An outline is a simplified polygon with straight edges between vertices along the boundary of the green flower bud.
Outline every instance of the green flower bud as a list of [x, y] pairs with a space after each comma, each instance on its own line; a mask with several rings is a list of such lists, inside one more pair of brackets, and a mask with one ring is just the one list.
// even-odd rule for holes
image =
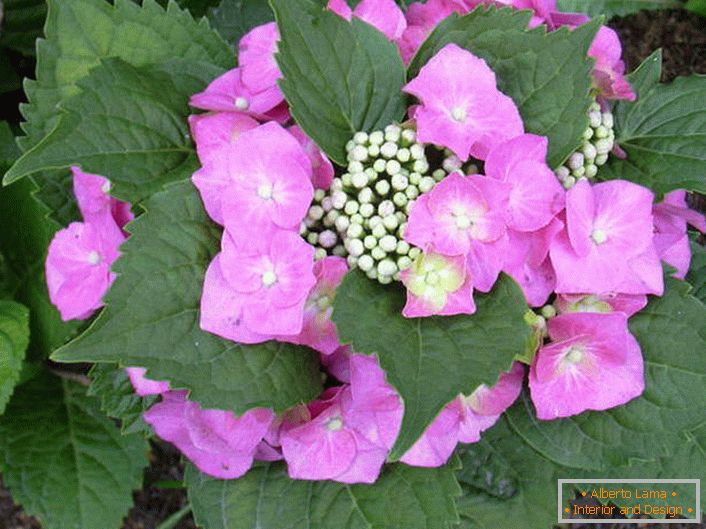
[[314, 258], [317, 262], [318, 261], [325, 258], [327, 254], [325, 249], [321, 248], [317, 248], [315, 251]]
[[364, 221], [364, 218], [358, 212], [350, 217], [351, 221], [351, 224], [355, 224], [362, 225]]
[[401, 135], [401, 139], [403, 144], [410, 145], [416, 142], [416, 132], [412, 129], [403, 129]]
[[346, 231], [350, 225], [350, 219], [346, 216], [340, 215], [335, 221], [335, 226], [338, 232], [342, 233]]
[[311, 232], [309, 233], [308, 233], [306, 238], [308, 243], [312, 245], [316, 245], [318, 242], [319, 234], [317, 233]]
[[600, 166], [604, 165], [607, 162], [608, 156], [607, 154], [598, 154], [596, 157], [595, 162], [594, 160], [595, 165]]
[[[419, 194], [419, 192], [418, 188], [413, 186], [410, 186], [405, 189], [405, 193], [408, 198], [408, 199], [413, 200], [417, 198]], [[408, 205], [409, 207], [409, 202]]]
[[368, 146], [368, 157], [371, 158], [377, 158], [380, 154], [380, 148], [377, 144], [372, 144]]
[[400, 257], [397, 260], [397, 265], [400, 271], [401, 270], [405, 270], [409, 268], [412, 264], [412, 259], [405, 255]]

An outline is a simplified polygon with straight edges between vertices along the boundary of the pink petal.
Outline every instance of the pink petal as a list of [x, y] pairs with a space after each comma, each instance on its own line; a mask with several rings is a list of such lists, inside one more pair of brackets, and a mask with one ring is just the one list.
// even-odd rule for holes
[[158, 395], [169, 391], [169, 382], [165, 381], [156, 381], [146, 378], [145, 374], [148, 371], [144, 368], [134, 367], [127, 367], [126, 371], [136, 394], [142, 397], [153, 395]]
[[457, 444], [461, 411], [460, 399], [456, 399], [443, 409], [412, 447], [404, 454], [400, 461], [409, 465], [423, 467], [438, 467], [444, 465], [448, 460]]

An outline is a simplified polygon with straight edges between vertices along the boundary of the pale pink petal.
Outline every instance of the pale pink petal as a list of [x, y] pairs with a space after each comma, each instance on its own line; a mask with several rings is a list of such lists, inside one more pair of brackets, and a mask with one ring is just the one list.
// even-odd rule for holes
[[254, 93], [259, 93], [274, 88], [281, 77], [281, 73], [275, 59], [279, 37], [279, 33], [275, 22], [271, 22], [252, 29], [240, 39], [238, 50], [238, 60], [242, 73], [241, 80], [248, 90]]
[[404, 454], [400, 461], [409, 465], [423, 467], [438, 467], [443, 465], [447, 462], [458, 442], [461, 408], [460, 399], [457, 398], [444, 408], [413, 446]]
[[396, 0], [361, 0], [353, 11], [353, 15], [376, 28], [384, 34], [389, 39], [394, 41], [400, 38], [407, 27], [407, 23], [404, 14], [395, 1]]
[[218, 154], [221, 149], [230, 149], [242, 133], [258, 126], [257, 121], [244, 114], [229, 112], [220, 112], [188, 116], [192, 137], [196, 145], [197, 153], [202, 164], [214, 160], [218, 162], [219, 158]]

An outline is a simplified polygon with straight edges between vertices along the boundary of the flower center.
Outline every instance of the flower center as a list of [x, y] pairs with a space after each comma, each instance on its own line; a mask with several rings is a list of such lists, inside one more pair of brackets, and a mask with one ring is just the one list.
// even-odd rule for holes
[[270, 270], [263, 273], [261, 278], [263, 286], [268, 287], [272, 286], [273, 284], [277, 282], [277, 275], [272, 271]]
[[235, 101], [235, 108], [242, 111], [247, 110], [249, 106], [249, 102], [246, 98], [242, 97], [237, 97]]
[[567, 362], [574, 365], [579, 363], [583, 359], [584, 355], [583, 351], [581, 349], [571, 346], [565, 355], [564, 359]]
[[316, 305], [319, 311], [324, 311], [331, 307], [332, 305], [332, 301], [330, 297], [326, 295], [323, 295], [316, 300]]
[[335, 417], [331, 419], [326, 423], [327, 430], [331, 431], [340, 431], [343, 427], [343, 422], [341, 418], [339, 417]]
[[425, 281], [427, 285], [436, 285], [440, 282], [440, 278], [439, 274], [435, 271], [432, 271], [427, 273], [425, 277]]
[[455, 223], [458, 229], [468, 229], [472, 223], [470, 218], [465, 213], [455, 214]]
[[605, 231], [601, 229], [597, 229], [592, 232], [591, 237], [596, 244], [600, 245], [606, 242], [608, 238], [608, 237]]
[[272, 184], [261, 184], [258, 188], [258, 195], [264, 200], [269, 200], [272, 198], [273, 194], [273, 188]]
[[102, 260], [100, 254], [96, 251], [91, 251], [88, 255], [87, 260], [89, 264], [94, 266], [99, 264]]
[[451, 114], [452, 118], [456, 121], [460, 123], [462, 123], [466, 121], [467, 115], [465, 108], [459, 106], [452, 108]]
[[110, 181], [106, 181], [102, 186], [101, 189], [104, 194], [109, 194], [109, 193], [111, 189], [111, 185]]

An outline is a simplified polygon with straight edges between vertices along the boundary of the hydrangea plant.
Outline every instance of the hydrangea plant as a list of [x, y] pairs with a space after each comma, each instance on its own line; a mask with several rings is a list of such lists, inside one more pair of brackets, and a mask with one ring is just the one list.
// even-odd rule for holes
[[[703, 249], [691, 242], [688, 231], [706, 233], [706, 218], [687, 206], [686, 192], [706, 192], [706, 81], [699, 74], [661, 85], [659, 51], [626, 75], [619, 38], [599, 17], [561, 11], [553, 0], [429, 0], [422, 2], [315, 0], [226, 1], [199, 22], [172, 1], [165, 9], [153, 1], [50, 0], [45, 39], [38, 42], [37, 80], [27, 81], [21, 153], [3, 177], [55, 225], [40, 240], [43, 308], [35, 323], [57, 331], [41, 348], [57, 364], [94, 363], [89, 394], [73, 383], [29, 372], [0, 421], [0, 467], [18, 500], [54, 528], [105, 529], [104, 507], [117, 524], [144, 462], [144, 434], [172, 442], [188, 462], [185, 479], [195, 518], [205, 529], [358, 528], [429, 529], [512, 526], [548, 528], [555, 519], [556, 479], [564, 477], [703, 477], [706, 473], [706, 348]], [[0, 405], [5, 406], [19, 377], [29, 333], [26, 308], [5, 300], [0, 303], [0, 343], [10, 354], [0, 368]], [[23, 483], [67, 479], [77, 495], [64, 505], [34, 498]], [[48, 438], [70, 439], [71, 457], [55, 460]], [[27, 435], [19, 425], [33, 419], [44, 429]], [[101, 410], [122, 422], [124, 437], [114, 431]], [[41, 473], [31, 465], [40, 444]]]

